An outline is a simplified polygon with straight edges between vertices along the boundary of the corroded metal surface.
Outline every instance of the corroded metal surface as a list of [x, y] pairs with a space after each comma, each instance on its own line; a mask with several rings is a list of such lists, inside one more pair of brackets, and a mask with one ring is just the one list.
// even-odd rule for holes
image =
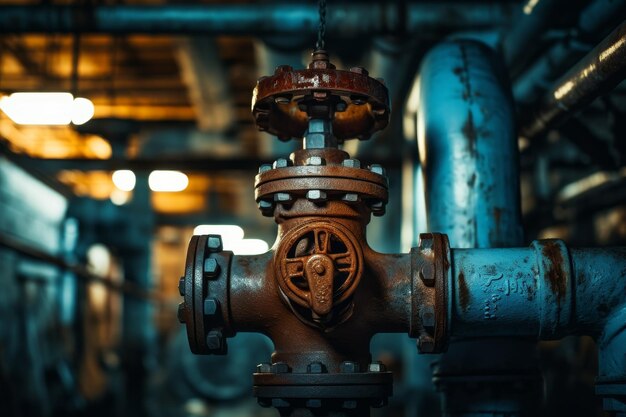
[[363, 265], [362, 251], [351, 232], [336, 223], [320, 221], [304, 224], [286, 234], [282, 240], [275, 255], [275, 263], [277, 280], [282, 291], [290, 300], [304, 307], [310, 308], [321, 321], [330, 314], [334, 305], [338, 305], [347, 300], [355, 291], [361, 278]]
[[412, 298], [412, 310], [410, 336], [418, 338], [417, 346], [420, 353], [432, 353], [445, 351], [448, 340], [448, 320], [447, 307], [448, 287], [451, 279], [450, 250], [447, 235], [433, 233], [421, 234], [418, 247], [411, 250], [411, 272], [413, 291], [417, 296]]
[[316, 51], [308, 69], [295, 70], [289, 66], [278, 66], [273, 76], [259, 78], [254, 91], [252, 101], [252, 112], [259, 129], [275, 135], [284, 140], [292, 138], [302, 138], [307, 128], [310, 115], [307, 108], [319, 101], [330, 101], [334, 109], [334, 116], [332, 120], [332, 129], [337, 139], [342, 140], [357, 138], [366, 140], [375, 132], [385, 128], [388, 124], [390, 109], [387, 89], [382, 81], [369, 77], [368, 72], [360, 67], [352, 68], [348, 71], [335, 69], [334, 65], [329, 62], [325, 51]]

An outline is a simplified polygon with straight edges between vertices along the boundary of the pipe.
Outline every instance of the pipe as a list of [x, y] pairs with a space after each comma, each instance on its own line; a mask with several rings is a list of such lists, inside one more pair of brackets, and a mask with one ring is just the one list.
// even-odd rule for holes
[[516, 23], [513, 27], [508, 29], [501, 42], [502, 46], [502, 54], [505, 62], [510, 70], [513, 74], [519, 73], [520, 70], [536, 50], [540, 42], [542, 36], [554, 21], [554, 18], [561, 6], [571, 7], [567, 1], [559, 0], [551, 0], [535, 1], [531, 0], [529, 1], [524, 1], [522, 8], [517, 10], [516, 17]]
[[493, 53], [485, 46], [475, 41], [456, 41], [440, 44], [425, 57], [420, 74], [420, 103], [418, 111], [418, 145], [424, 173], [428, 223], [430, 231], [447, 233], [454, 248], [520, 246], [522, 239], [518, 170], [518, 155], [515, 137], [513, 104], [509, 93], [503, 87], [506, 81], [502, 66], [498, 66]]
[[[98, 6], [81, 8], [69, 6], [33, 6], [11, 5], [0, 6], [0, 33], [74, 33], [78, 32], [123, 34], [128, 33], [198, 34], [215, 35], [272, 35], [302, 33], [315, 34], [319, 25], [318, 5], [310, 3], [304, 4], [283, 3], [239, 5], [227, 4], [144, 6]], [[391, 3], [355, 3], [333, 4], [328, 10], [327, 35], [346, 37], [362, 34], [366, 35], [392, 33], [405, 30], [414, 33], [434, 32], [438, 33], [454, 31], [463, 28], [481, 28], [505, 25], [509, 20], [513, 4], [496, 4], [484, 0], [469, 4], [465, 2]]]
[[[491, 49], [479, 42], [458, 40], [439, 45], [425, 57], [420, 74], [420, 96], [418, 114], [418, 144], [424, 173], [428, 224], [429, 230], [448, 234], [452, 246], [461, 248], [515, 246], [521, 244], [522, 236], [519, 194], [518, 154], [514, 126], [514, 108], [503, 67]], [[447, 353], [443, 355], [434, 368], [433, 381], [442, 395], [444, 414], [451, 416], [500, 415], [534, 415], [541, 398], [541, 379], [534, 353], [536, 345], [531, 341], [510, 339], [462, 340], [463, 334], [452, 340]], [[479, 386], [468, 395], [467, 386]], [[510, 377], [506, 382], [502, 378], [503, 373]], [[499, 398], [493, 397], [497, 390]]]
[[533, 138], [556, 126], [589, 104], [598, 97], [611, 90], [626, 77], [626, 21], [624, 21], [614, 31], [564, 75], [547, 93], [531, 113], [531, 117], [527, 119], [520, 129], [520, 135], [527, 138]]
[[219, 55], [219, 48], [215, 38], [205, 37], [191, 37], [177, 40], [177, 60], [181, 72], [181, 76], [187, 87], [187, 91], [195, 111], [198, 128], [204, 132], [226, 132], [234, 125], [234, 105], [227, 70]]
[[624, 352], [626, 345], [626, 247], [594, 249], [569, 249], [559, 240], [534, 241], [530, 248], [500, 249], [458, 249], [452, 251], [452, 274], [455, 278], [451, 295], [451, 334], [457, 337], [477, 338], [499, 336], [516, 337], [525, 336], [546, 340], [558, 339], [571, 334], [593, 336], [599, 348], [599, 373], [596, 386], [596, 394], [603, 398], [603, 409], [622, 417], [626, 412], [626, 358]]
[[604, 333], [607, 324], [614, 314], [626, 306], [626, 247], [601, 249], [568, 249], [563, 242], [556, 240], [534, 241], [530, 248], [500, 249], [456, 249], [452, 251], [454, 284], [452, 295], [452, 333], [457, 337], [527, 336], [547, 340], [557, 339], [570, 334], [589, 335], [597, 338]]
[[573, 37], [569, 36], [557, 42], [528, 68], [515, 82], [513, 88], [513, 94], [517, 103], [530, 103], [539, 97], [540, 93], [544, 91], [546, 86], [555, 81], [557, 77], [591, 50], [593, 45], [599, 42], [609, 31], [604, 28], [611, 28], [617, 25], [626, 11], [626, 1], [604, 0], [595, 0], [581, 11], [576, 27], [573, 31], [575, 35]]

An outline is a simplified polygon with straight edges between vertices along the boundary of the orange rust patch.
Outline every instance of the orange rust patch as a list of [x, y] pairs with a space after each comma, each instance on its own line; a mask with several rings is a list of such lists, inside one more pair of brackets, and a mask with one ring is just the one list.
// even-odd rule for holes
[[461, 271], [458, 276], [459, 297], [459, 301], [461, 305], [461, 307], [464, 312], [468, 310], [470, 300], [470, 296], [468, 287], [465, 278], [463, 271]]
[[546, 278], [550, 286], [551, 291], [556, 295], [558, 302], [566, 296], [566, 275], [563, 268], [564, 261], [559, 246], [554, 242], [547, 242], [541, 251], [543, 255], [550, 260], [550, 267], [547, 273]]

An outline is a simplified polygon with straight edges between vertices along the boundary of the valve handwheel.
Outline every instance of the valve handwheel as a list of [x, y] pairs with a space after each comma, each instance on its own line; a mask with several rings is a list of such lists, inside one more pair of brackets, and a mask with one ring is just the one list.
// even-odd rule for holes
[[340, 304], [353, 294], [361, 278], [362, 252], [352, 233], [342, 226], [328, 222], [315, 222], [296, 229], [287, 234], [276, 254], [277, 282], [287, 298], [299, 305], [310, 309], [319, 317], [324, 317], [330, 313], [334, 305]]

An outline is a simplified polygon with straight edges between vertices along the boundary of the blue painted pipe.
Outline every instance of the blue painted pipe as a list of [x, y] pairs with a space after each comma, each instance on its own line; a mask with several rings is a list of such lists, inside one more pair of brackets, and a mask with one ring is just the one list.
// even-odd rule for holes
[[[26, 6], [17, 4], [0, 6], [0, 33], [73, 33], [77, 32], [100, 33], [200, 34], [215, 35], [272, 35], [311, 34], [316, 33], [319, 23], [318, 6], [313, 3], [299, 3], [295, 2], [235, 4], [224, 2], [220, 4], [125, 5], [121, 6], [98, 5], [91, 7], [82, 7], [51, 5]], [[413, 33], [422, 32], [447, 33], [458, 29], [491, 27], [508, 24], [514, 4], [500, 4], [489, 1], [477, 1], [470, 3], [440, 2], [416, 3], [386, 2], [349, 2], [335, 3], [328, 9], [327, 30], [329, 36], [348, 36], [397, 33], [400, 29]]]
[[448, 234], [452, 247], [468, 248], [477, 247], [502, 247], [521, 246], [522, 240], [519, 188], [519, 173], [514, 108], [503, 67], [489, 48], [478, 42], [458, 40], [440, 44], [428, 53], [422, 64], [420, 75], [420, 106], [418, 112], [418, 144], [425, 181], [426, 202], [429, 231]]
[[[626, 306], [626, 247], [602, 249], [568, 249], [562, 241], [556, 240], [534, 241], [530, 248], [500, 249], [452, 249], [453, 294], [450, 299], [452, 303], [452, 334], [456, 337], [528, 336], [540, 339], [557, 339], [570, 334], [589, 335], [601, 340], [605, 337], [608, 325]], [[621, 346], [622, 363], [626, 364], [626, 344]], [[622, 321], [621, 329], [626, 332], [626, 321]], [[626, 377], [626, 366], [620, 371]]]
[[[420, 75], [420, 90], [417, 129], [420, 156], [425, 182], [428, 230], [448, 234], [452, 247], [469, 248], [509, 247], [522, 245], [517, 139], [515, 129], [515, 112], [504, 67], [490, 48], [476, 41], [456, 40], [441, 44], [428, 53], [422, 64]], [[447, 353], [442, 356], [434, 368], [433, 380], [442, 394], [444, 413], [449, 416], [534, 415], [541, 398], [541, 378], [534, 354], [535, 344], [532, 340], [496, 339], [497, 333], [484, 340], [452, 340]], [[467, 385], [483, 387], [468, 394]], [[507, 382], [503, 381], [502, 375], [507, 375]], [[523, 390], [516, 386], [523, 383]]]

